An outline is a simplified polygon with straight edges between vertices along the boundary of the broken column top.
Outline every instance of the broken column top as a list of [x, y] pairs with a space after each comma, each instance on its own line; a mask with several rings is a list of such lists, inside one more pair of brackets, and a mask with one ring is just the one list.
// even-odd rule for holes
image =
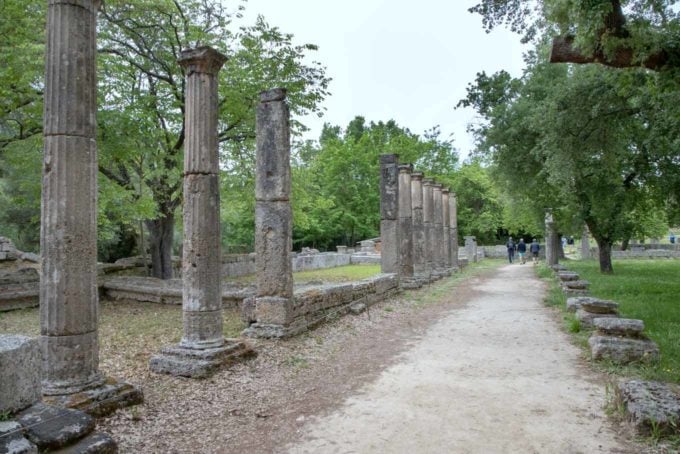
[[411, 173], [413, 169], [413, 168], [412, 164], [400, 164], [398, 167], [400, 173]]
[[203, 46], [201, 47], [182, 50], [178, 62], [186, 71], [187, 74], [196, 73], [204, 73], [216, 75], [227, 60], [226, 56], [209, 46]]
[[284, 88], [272, 88], [274, 89], [267, 90], [260, 92], [260, 102], [264, 103], [268, 102], [285, 101], [287, 94], [287, 90]]
[[393, 164], [398, 162], [398, 155], [396, 154], [384, 154], [380, 155], [380, 163], [383, 164]]
[[412, 172], [411, 175], [412, 179], [421, 180], [423, 179], [424, 175], [422, 172]]
[[433, 179], [429, 178], [424, 178], [423, 181], [423, 185], [428, 186], [428, 185], [431, 186], [435, 184], [435, 181]]
[[450, 192], [449, 188], [443, 187], [442, 189], [442, 193], [445, 194], [449, 194]]

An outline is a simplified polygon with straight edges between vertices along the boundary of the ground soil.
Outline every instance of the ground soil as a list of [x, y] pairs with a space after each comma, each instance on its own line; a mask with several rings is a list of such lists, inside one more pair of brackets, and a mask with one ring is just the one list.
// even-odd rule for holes
[[452, 279], [378, 304], [360, 316], [346, 316], [299, 337], [285, 341], [258, 341], [259, 356], [201, 381], [146, 374], [137, 378], [145, 390], [146, 403], [140, 407], [124, 410], [99, 422], [99, 428], [118, 439], [121, 452], [298, 453], [355, 452], [359, 453], [522, 452], [612, 452], [617, 453], [640, 452], [640, 447], [620, 437], [603, 412], [605, 390], [603, 379], [584, 367], [580, 349], [574, 347], [555, 319], [553, 311], [540, 304], [546, 290], [529, 265], [514, 265], [488, 271], [457, 286]]

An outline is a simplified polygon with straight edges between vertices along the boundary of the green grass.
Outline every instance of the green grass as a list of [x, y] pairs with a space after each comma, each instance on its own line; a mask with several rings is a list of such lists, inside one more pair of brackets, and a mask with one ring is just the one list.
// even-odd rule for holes
[[[294, 273], [293, 276], [295, 283], [304, 283], [316, 281], [322, 281], [326, 283], [337, 282], [346, 282], [364, 279], [380, 273], [380, 264], [371, 264], [369, 265], [352, 265]], [[256, 280], [256, 274], [225, 278], [224, 282], [235, 282], [247, 284], [254, 284]]]
[[670, 260], [630, 260], [614, 261], [614, 275], [604, 275], [599, 272], [598, 261], [589, 261], [571, 261], [566, 264], [570, 270], [578, 272], [582, 279], [590, 281], [590, 293], [595, 297], [616, 301], [620, 306], [620, 312], [622, 317], [644, 320], [645, 326], [645, 333], [658, 344], [661, 354], [660, 364], [650, 366], [629, 366], [621, 368], [614, 368], [614, 372], [645, 378], [680, 383], [680, 261]]

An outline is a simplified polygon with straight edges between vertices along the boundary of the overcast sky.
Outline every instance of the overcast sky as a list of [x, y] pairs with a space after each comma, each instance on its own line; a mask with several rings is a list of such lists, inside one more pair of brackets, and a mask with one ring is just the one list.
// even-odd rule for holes
[[333, 79], [330, 86], [331, 95], [323, 104], [327, 110], [324, 118], [309, 117], [302, 120], [311, 128], [308, 138], [317, 139], [324, 121], [345, 127], [355, 115], [362, 115], [369, 121], [386, 121], [390, 119], [418, 134], [439, 124], [444, 138], [453, 133], [456, 148], [465, 156], [473, 146], [473, 140], [466, 132], [466, 124], [474, 120], [474, 111], [454, 108], [460, 98], [464, 97], [467, 84], [473, 81], [477, 72], [484, 71], [491, 73], [503, 69], [518, 77], [523, 67], [522, 52], [527, 49], [520, 44], [518, 36], [502, 28], [488, 35], [483, 30], [480, 17], [467, 12], [467, 8], [478, 3], [474, 0], [247, 0], [244, 20], [249, 24], [261, 13], [270, 24], [295, 35], [295, 43], [316, 43], [320, 49], [311, 56], [327, 67], [327, 75]]

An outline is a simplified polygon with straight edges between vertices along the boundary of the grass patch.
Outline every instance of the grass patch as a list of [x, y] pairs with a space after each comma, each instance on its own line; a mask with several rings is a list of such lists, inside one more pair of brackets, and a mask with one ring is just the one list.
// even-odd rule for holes
[[647, 366], [609, 366], [608, 369], [614, 372], [649, 379], [680, 383], [680, 302], [677, 297], [680, 293], [680, 261], [670, 260], [626, 260], [614, 262], [614, 275], [606, 275], [599, 273], [599, 265], [597, 261], [574, 261], [568, 263], [569, 269], [578, 272], [582, 279], [589, 280], [591, 294], [599, 298], [613, 300], [620, 304], [621, 317], [644, 320], [645, 325], [645, 333], [660, 346], [661, 360], [657, 365]]
[[[316, 270], [297, 272], [293, 274], [294, 283], [303, 284], [308, 282], [321, 281], [326, 283], [339, 282], [346, 282], [360, 280], [373, 276], [380, 273], [380, 264], [370, 264], [366, 265], [350, 265]], [[223, 280], [227, 283], [232, 282], [246, 284], [255, 284], [256, 280], [256, 274], [236, 277], [228, 277]]]

